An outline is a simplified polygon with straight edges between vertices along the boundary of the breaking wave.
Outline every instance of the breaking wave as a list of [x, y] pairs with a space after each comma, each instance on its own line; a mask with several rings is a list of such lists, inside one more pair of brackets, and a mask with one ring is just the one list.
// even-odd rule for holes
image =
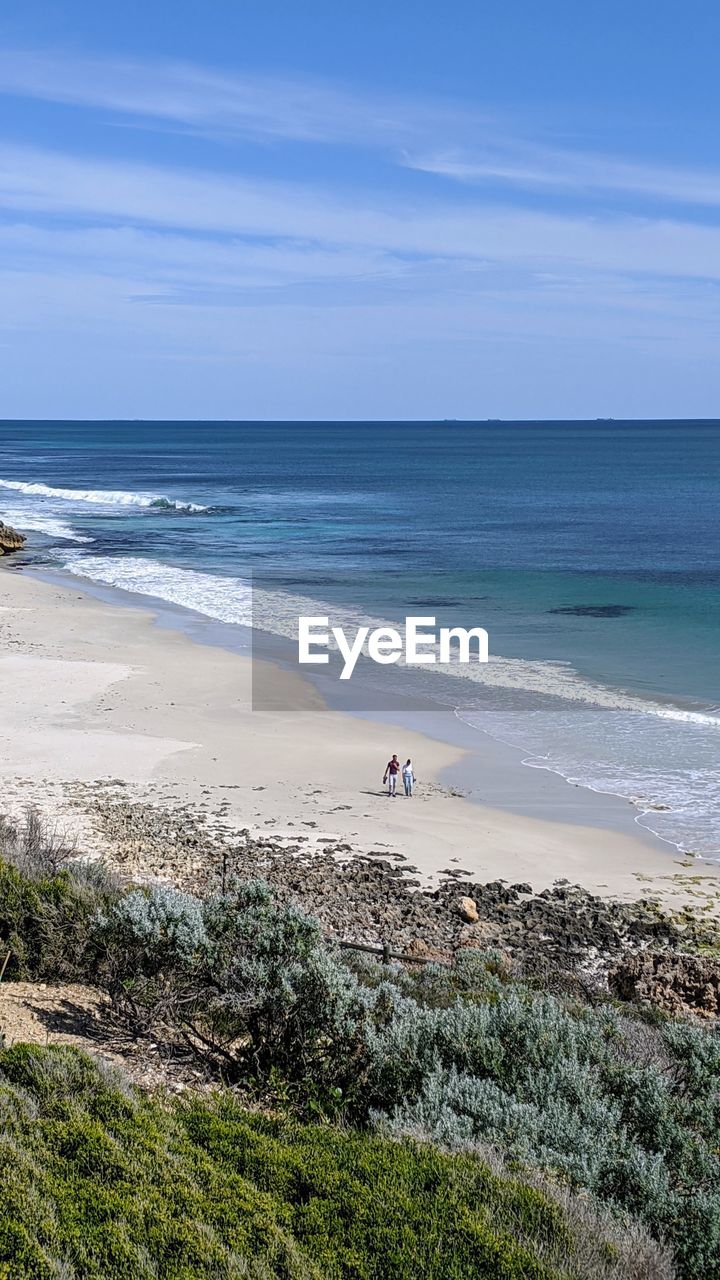
[[252, 625], [252, 594], [250, 586], [238, 579], [178, 568], [157, 561], [135, 557], [103, 557], [71, 553], [64, 558], [64, 567], [74, 574], [123, 590], [152, 597], [191, 610], [218, 621], [247, 626]]
[[131, 506], [195, 513], [207, 511], [207, 507], [193, 503], [170, 499], [161, 495], [120, 491], [90, 490], [79, 490], [50, 486], [40, 482], [29, 482], [0, 479], [0, 488], [29, 495], [97, 505], [126, 507]]

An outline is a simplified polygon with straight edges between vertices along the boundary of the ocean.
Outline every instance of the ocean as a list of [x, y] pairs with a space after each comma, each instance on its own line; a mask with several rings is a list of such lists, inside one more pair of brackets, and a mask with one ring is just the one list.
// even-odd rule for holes
[[[600, 422], [420, 423], [7, 422], [0, 424], [0, 518], [30, 534], [26, 561], [190, 611], [187, 617], [245, 630], [251, 621], [254, 584], [255, 626], [282, 635], [298, 602], [352, 619], [401, 619], [408, 613], [435, 613], [441, 623], [484, 626], [489, 632], [491, 661], [462, 681], [424, 679], [424, 694], [447, 704], [457, 687], [455, 713], [469, 728], [520, 749], [528, 766], [550, 770], [583, 787], [632, 800], [640, 823], [677, 848], [717, 859], [720, 848], [720, 422]], [[406, 682], [411, 674], [398, 668], [392, 678]]]

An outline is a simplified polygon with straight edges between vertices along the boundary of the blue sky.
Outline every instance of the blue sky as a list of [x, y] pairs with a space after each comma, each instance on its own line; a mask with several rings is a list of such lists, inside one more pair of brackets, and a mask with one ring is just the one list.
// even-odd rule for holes
[[524, 0], [332, 3], [327, 0], [210, 0], [128, 0], [117, 7], [78, 0], [6, 0], [0, 13], [0, 417], [407, 418], [720, 416], [720, 177], [717, 57], [720, 10], [708, 3]]

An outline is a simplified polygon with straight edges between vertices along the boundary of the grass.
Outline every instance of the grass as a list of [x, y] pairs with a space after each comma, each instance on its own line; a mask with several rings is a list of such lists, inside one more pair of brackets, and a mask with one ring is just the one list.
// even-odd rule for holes
[[[431, 967], [418, 973], [347, 961], [325, 946], [317, 921], [279, 903], [261, 882], [236, 883], [223, 897], [201, 901], [168, 889], [123, 891], [102, 868], [75, 862], [70, 849], [29, 811], [22, 826], [0, 825], [0, 964], [10, 951], [6, 979], [85, 981], [109, 991], [131, 1028], [192, 1047], [208, 1072], [244, 1091], [245, 1105], [226, 1091], [187, 1104], [139, 1095], [77, 1052], [19, 1047], [0, 1054], [0, 1278], [183, 1280], [192, 1277], [408, 1279], [419, 1275], [454, 1280], [471, 1276], [607, 1280], [672, 1280], [674, 1263], [681, 1280], [706, 1280], [720, 1259], [720, 1172], [716, 1137], [719, 1117], [720, 1043], [716, 1033], [644, 1011], [586, 1004], [545, 990], [545, 979], [517, 981], [496, 956], [469, 953], [450, 971]], [[701, 948], [717, 937], [690, 913], [670, 919], [656, 903], [657, 918]]]
[[594, 1270], [581, 1264], [588, 1243], [563, 1207], [542, 1191], [497, 1173], [472, 1154], [448, 1155], [433, 1147], [271, 1117], [243, 1109], [229, 1094], [187, 1101], [144, 1097], [83, 1053], [64, 1047], [17, 1046], [0, 1052], [0, 1276], [7, 1280], [194, 1280], [244, 1277], [248, 1280], [454, 1280], [567, 1280], [571, 1277], [655, 1274], [628, 1270], [615, 1243], [599, 1240]]

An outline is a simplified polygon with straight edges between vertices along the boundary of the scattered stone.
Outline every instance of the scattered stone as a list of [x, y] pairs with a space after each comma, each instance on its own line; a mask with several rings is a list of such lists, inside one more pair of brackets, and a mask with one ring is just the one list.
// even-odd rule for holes
[[479, 916], [476, 902], [473, 898], [464, 896], [459, 899], [457, 905], [458, 912], [463, 919], [468, 922], [478, 922]]
[[[164, 882], [201, 895], [216, 891], [226, 878], [264, 878], [273, 886], [280, 902], [291, 902], [319, 918], [327, 938], [377, 945], [387, 942], [400, 953], [421, 940], [435, 955], [447, 957], [466, 947], [496, 951], [511, 958], [514, 971], [529, 976], [550, 971], [572, 976], [596, 990], [607, 991], [609, 971], [617, 971], [616, 983], [622, 982], [622, 963], [637, 956], [660, 956], [672, 960], [688, 959], [687, 952], [720, 948], [720, 926], [715, 915], [702, 909], [673, 914], [649, 896], [630, 903], [608, 900], [564, 880], [536, 895], [529, 883], [474, 882], [467, 872], [446, 868], [446, 878], [433, 888], [408, 875], [418, 869], [380, 842], [364, 853], [336, 836], [299, 835], [291, 837], [245, 827], [238, 831], [190, 804], [175, 806], [170, 798], [133, 799], [131, 791], [79, 783], [72, 792], [74, 804], [83, 811], [99, 850], [130, 882]], [[690, 1007], [711, 1007], [714, 997], [685, 992], [682, 998]], [[700, 978], [689, 968], [685, 978], [700, 989]]]

